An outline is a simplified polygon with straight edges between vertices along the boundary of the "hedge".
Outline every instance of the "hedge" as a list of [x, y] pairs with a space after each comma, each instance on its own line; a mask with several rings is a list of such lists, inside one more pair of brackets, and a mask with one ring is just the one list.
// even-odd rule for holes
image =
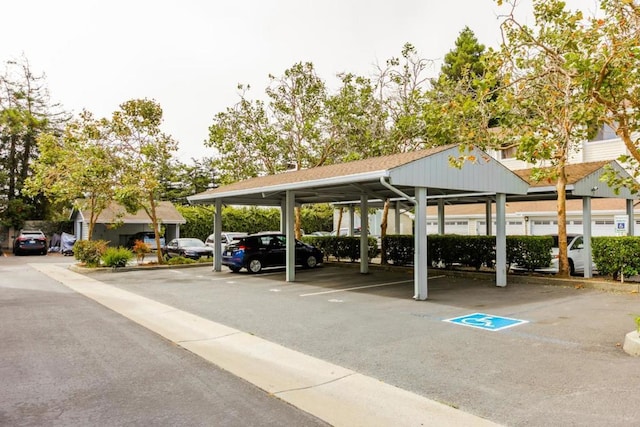
[[[481, 266], [493, 267], [495, 260], [495, 236], [434, 235], [429, 235], [427, 239], [427, 265], [440, 265], [449, 268], [455, 264], [473, 267], [479, 270]], [[552, 238], [548, 236], [507, 236], [507, 264], [515, 263], [528, 269], [549, 265], [551, 261], [551, 249], [553, 242]], [[394, 265], [414, 264], [414, 235], [389, 235], [384, 237], [383, 246], [386, 252], [387, 260]]]
[[623, 236], [619, 237], [592, 237], [592, 250], [593, 260], [600, 275], [610, 275], [616, 280], [622, 272], [626, 276], [630, 276], [640, 274], [640, 237], [636, 236]]
[[[348, 236], [311, 236], [307, 235], [302, 237], [302, 241], [317, 247], [323, 251], [327, 260], [330, 255], [339, 260], [342, 259], [349, 259], [353, 262], [360, 259], [360, 237]], [[368, 237], [368, 256], [370, 259], [378, 256], [378, 246], [376, 238], [372, 237]]]

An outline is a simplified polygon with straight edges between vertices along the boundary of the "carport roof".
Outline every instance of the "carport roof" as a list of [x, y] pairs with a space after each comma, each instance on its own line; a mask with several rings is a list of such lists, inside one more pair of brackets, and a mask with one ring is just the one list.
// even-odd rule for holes
[[[217, 199], [226, 204], [280, 206], [287, 191], [294, 191], [296, 203], [342, 202], [357, 199], [364, 194], [373, 199], [396, 198], [399, 194], [381, 183], [381, 179], [412, 197], [416, 187], [427, 187], [430, 194], [456, 194], [474, 192], [525, 194], [528, 188], [527, 183], [504, 166], [476, 147], [462, 153], [458, 145], [447, 145], [428, 149], [313, 168], [248, 179], [207, 191], [188, 197], [190, 203], [211, 203]], [[450, 157], [457, 158], [462, 155], [475, 158], [475, 162], [468, 162], [460, 169], [450, 166]]]

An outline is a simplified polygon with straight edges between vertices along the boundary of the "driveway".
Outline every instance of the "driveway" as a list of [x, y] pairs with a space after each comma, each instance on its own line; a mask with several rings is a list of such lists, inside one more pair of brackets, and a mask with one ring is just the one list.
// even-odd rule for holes
[[[212, 272], [210, 266], [192, 268], [91, 274], [91, 278], [205, 318], [374, 378], [403, 389], [501, 424], [537, 426], [560, 425], [592, 425], [625, 426], [635, 424], [640, 417], [640, 360], [627, 355], [621, 348], [624, 335], [635, 327], [634, 317], [640, 313], [640, 300], [637, 293], [615, 293], [582, 288], [510, 283], [506, 288], [495, 287], [492, 281], [449, 276], [439, 271], [432, 271], [429, 283], [429, 300], [421, 302], [413, 301], [413, 275], [403, 272], [376, 271], [363, 276], [356, 269], [333, 266], [297, 271], [295, 283], [286, 283], [283, 270], [256, 275]], [[482, 313], [527, 321], [519, 325], [497, 331], [484, 330], [444, 321], [473, 313]]]

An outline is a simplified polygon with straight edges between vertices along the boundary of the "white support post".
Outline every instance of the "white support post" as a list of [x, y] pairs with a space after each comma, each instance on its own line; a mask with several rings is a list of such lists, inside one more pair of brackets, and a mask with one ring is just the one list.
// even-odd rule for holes
[[[486, 230], [486, 235], [488, 236], [492, 235], [492, 225], [493, 227], [492, 220], [492, 201], [491, 199], [487, 199], [485, 205]], [[498, 217], [498, 213], [496, 213], [496, 218]]]
[[402, 234], [401, 231], [401, 205], [400, 201], [396, 201], [395, 206], [395, 220], [394, 224], [395, 228], [395, 234]]
[[360, 273], [364, 274], [368, 273], [369, 262], [368, 257], [368, 198], [366, 194], [362, 194], [360, 203], [361, 219], [360, 254]]
[[349, 236], [353, 236], [354, 234], [354, 230], [355, 226], [354, 225], [355, 213], [355, 209], [354, 205], [349, 205], [348, 209], [349, 215], [349, 224], [347, 234]]
[[438, 221], [437, 219], [438, 227], [438, 234], [442, 235], [445, 234], [445, 215], [444, 200], [439, 198], [437, 208]]
[[281, 206], [280, 208], [281, 212], [280, 221], [280, 231], [284, 234], [286, 234], [287, 215], [287, 211], [286, 198], [282, 200], [281, 201]]
[[635, 222], [634, 211], [633, 200], [631, 199], [626, 199], [626, 213], [629, 219], [628, 224], [628, 235], [631, 236], [635, 236]]
[[295, 234], [294, 230], [295, 216], [294, 210], [295, 204], [295, 193], [290, 190], [286, 190], [286, 210], [285, 208], [286, 216], [286, 229], [285, 233], [286, 237], [286, 282], [295, 282]]
[[[498, 193], [496, 196], [496, 286], [501, 287], [506, 287], [507, 283], [506, 260], [507, 262], [506, 249], [506, 194], [502, 193]], [[490, 208], [490, 201], [488, 205]]]
[[222, 199], [216, 199], [215, 202], [214, 225], [214, 271], [219, 272], [222, 270], [222, 266], [221, 262], [222, 258], [222, 244], [221, 240], [222, 218]]
[[427, 206], [426, 199], [428, 190], [424, 187], [415, 187], [415, 233], [414, 238], [415, 242], [414, 261], [414, 300], [426, 300], [428, 296], [427, 261], [427, 229], [426, 222]]
[[593, 278], [592, 258], [591, 237], [592, 233], [591, 202], [591, 197], [583, 197], [583, 247], [584, 275], [585, 278]]

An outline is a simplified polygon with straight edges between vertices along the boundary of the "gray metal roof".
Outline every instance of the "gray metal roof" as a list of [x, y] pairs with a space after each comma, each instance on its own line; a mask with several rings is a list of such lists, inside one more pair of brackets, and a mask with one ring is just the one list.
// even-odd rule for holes
[[[379, 182], [383, 179], [409, 196], [413, 196], [416, 187], [427, 187], [429, 195], [439, 195], [465, 194], [476, 192], [487, 193], [526, 194], [528, 187], [527, 182], [481, 150], [473, 148], [469, 151], [461, 152], [458, 145], [449, 145], [429, 149], [374, 158], [254, 178], [237, 182], [188, 197], [189, 203], [210, 203], [221, 199], [225, 204], [279, 206], [289, 190], [295, 192], [296, 203], [342, 202], [357, 199], [365, 193], [371, 199], [393, 198], [399, 195]], [[460, 169], [451, 166], [449, 160], [461, 156], [473, 157], [476, 161], [467, 163]]]

